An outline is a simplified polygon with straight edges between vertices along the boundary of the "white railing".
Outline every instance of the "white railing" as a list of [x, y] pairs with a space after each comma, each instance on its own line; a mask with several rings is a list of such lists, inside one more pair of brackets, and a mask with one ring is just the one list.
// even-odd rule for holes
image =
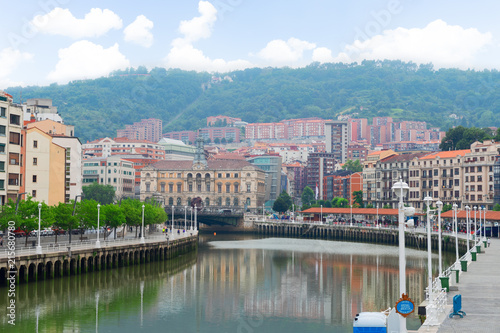
[[433, 326], [441, 324], [439, 318], [445, 313], [447, 304], [447, 294], [445, 289], [441, 289], [437, 294], [433, 294], [433, 298], [431, 302], [430, 301], [426, 307], [426, 319], [422, 326]]
[[[86, 240], [84, 241], [79, 241], [70, 243], [68, 242], [62, 242], [46, 244], [42, 244], [42, 254], [73, 251], [79, 250], [96, 248], [96, 240]], [[100, 240], [101, 248], [115, 246], [128, 245], [141, 244], [140, 238], [119, 238], [113, 239]], [[15, 257], [26, 255], [36, 254], [36, 247], [16, 247], [15, 252]], [[170, 240], [182, 239], [198, 233], [194, 230], [186, 230], [185, 233], [176, 234], [169, 233], [168, 235]], [[153, 236], [148, 236], [144, 237], [146, 243], [167, 240], [166, 235], [157, 235]], [[3, 251], [0, 251], [0, 258], [8, 256], [9, 251], [6, 247]]]

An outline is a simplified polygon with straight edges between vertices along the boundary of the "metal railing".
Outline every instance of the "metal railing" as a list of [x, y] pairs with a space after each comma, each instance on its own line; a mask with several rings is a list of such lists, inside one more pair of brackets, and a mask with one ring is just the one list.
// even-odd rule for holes
[[[96, 240], [86, 240], [79, 242], [62, 242], [46, 244], [42, 244], [42, 254], [64, 252], [88, 249], [96, 248]], [[101, 248], [106, 247], [141, 244], [141, 238], [118, 238], [116, 239], [112, 239], [100, 240]], [[28, 247], [16, 247], [15, 252], [16, 257], [24, 255], [32, 255], [36, 254], [36, 246]], [[174, 233], [169, 233], [168, 236], [171, 241], [188, 237], [197, 233], [197, 230], [186, 230], [187, 232], [178, 234]], [[165, 241], [167, 239], [166, 235], [156, 235], [152, 236], [145, 236], [144, 238], [146, 243], [161, 241]], [[7, 248], [0, 252], [0, 258], [9, 256], [8, 255], [9, 250]]]

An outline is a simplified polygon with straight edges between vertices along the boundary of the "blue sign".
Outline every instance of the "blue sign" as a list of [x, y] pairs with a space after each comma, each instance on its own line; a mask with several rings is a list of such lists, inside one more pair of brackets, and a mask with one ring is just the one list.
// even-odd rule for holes
[[413, 312], [414, 310], [414, 305], [412, 301], [410, 300], [402, 300], [397, 303], [396, 308], [397, 312], [403, 315], [407, 315]]

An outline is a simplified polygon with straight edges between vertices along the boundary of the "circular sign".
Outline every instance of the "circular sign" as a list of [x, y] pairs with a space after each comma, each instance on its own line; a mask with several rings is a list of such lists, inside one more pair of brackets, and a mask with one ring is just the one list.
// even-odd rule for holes
[[395, 309], [396, 307], [396, 312], [400, 314], [405, 317], [406, 317], [410, 314], [415, 310], [415, 307], [413, 302], [407, 295], [403, 293], [402, 298], [397, 301], [396, 304]]

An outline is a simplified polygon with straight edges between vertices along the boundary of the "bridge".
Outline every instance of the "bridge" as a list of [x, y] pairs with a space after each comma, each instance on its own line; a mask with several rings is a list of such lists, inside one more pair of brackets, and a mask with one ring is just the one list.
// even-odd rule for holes
[[168, 205], [165, 209], [170, 216], [173, 215], [174, 219], [174, 225], [178, 228], [183, 228], [185, 225], [189, 227], [191, 225], [191, 221], [196, 221], [197, 226], [197, 227], [201, 224], [208, 226], [223, 226], [237, 227], [243, 224], [244, 220], [245, 211], [244, 207], [227, 206], [207, 207], [197, 210], [196, 215], [196, 220], [194, 214], [195, 209], [191, 210], [191, 207], [183, 206], [171, 206], [169, 209]]

